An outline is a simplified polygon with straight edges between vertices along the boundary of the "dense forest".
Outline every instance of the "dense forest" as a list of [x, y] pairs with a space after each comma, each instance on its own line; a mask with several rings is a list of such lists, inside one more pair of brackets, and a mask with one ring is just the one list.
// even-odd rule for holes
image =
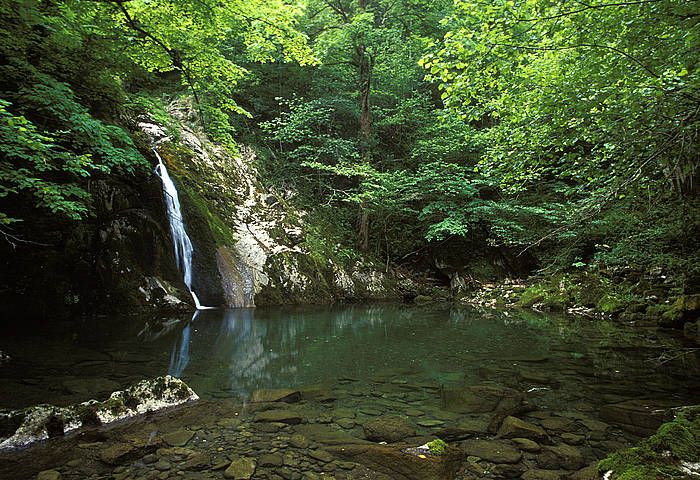
[[[295, 207], [306, 212], [306, 241], [311, 249], [343, 261], [364, 256], [390, 269], [429, 269], [444, 263], [464, 276], [462, 283], [489, 277], [602, 273], [606, 278], [654, 275], [674, 294], [691, 293], [698, 286], [698, 212], [697, 185], [699, 104], [697, 3], [660, 0], [583, 4], [576, 2], [315, 1], [291, 5], [277, 2], [64, 2], [8, 1], [2, 3], [2, 236], [10, 246], [56, 244], [42, 235], [50, 225], [84, 222], [95, 215], [90, 180], [107, 176], [145, 176], [149, 171], [149, 152], [133, 135], [137, 117], [145, 115], [169, 125], [168, 104], [179, 98], [193, 103], [199, 128], [233, 152], [243, 143], [257, 150], [259, 174], [264, 184], [290, 197]], [[638, 297], [645, 292], [626, 290], [619, 295]]]
[[[228, 307], [391, 300], [420, 305], [446, 304], [529, 308], [617, 320], [641, 327], [670, 328], [692, 345], [700, 340], [700, 2], [691, 0], [0, 0], [0, 301], [7, 316], [16, 313], [45, 320], [118, 312], [186, 311], [192, 304]], [[655, 478], [642, 467], [624, 478]]]

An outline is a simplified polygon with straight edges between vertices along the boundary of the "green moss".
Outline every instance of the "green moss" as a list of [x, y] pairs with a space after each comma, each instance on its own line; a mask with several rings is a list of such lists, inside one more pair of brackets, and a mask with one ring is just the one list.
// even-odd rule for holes
[[204, 198], [195, 190], [188, 186], [183, 187], [180, 194], [184, 197], [185, 203], [190, 209], [195, 211], [197, 216], [205, 220], [216, 244], [219, 245], [227, 245], [232, 246], [235, 242], [234, 236], [231, 230], [219, 216], [212, 212]]
[[447, 443], [440, 439], [436, 439], [426, 444], [428, 447], [431, 454], [436, 455], [444, 455], [448, 447]]
[[609, 314], [619, 313], [620, 311], [624, 310], [626, 303], [616, 295], [613, 293], [607, 293], [598, 301], [596, 306], [598, 311]]
[[697, 456], [700, 449], [700, 408], [694, 408], [681, 411], [673, 421], [663, 424], [654, 435], [632, 448], [613, 453], [598, 463], [599, 471], [613, 471], [612, 480], [655, 480], [661, 476], [665, 478], [684, 478], [678, 464], [682, 461], [697, 461]]
[[562, 288], [558, 285], [554, 286], [543, 284], [537, 284], [525, 289], [522, 293], [518, 302], [519, 306], [527, 308], [532, 307], [537, 304], [542, 304], [546, 310], [561, 310], [565, 309], [569, 302], [569, 298], [566, 290]]
[[534, 305], [543, 301], [546, 295], [545, 289], [540, 285], [533, 285], [535, 286], [528, 287], [522, 294], [519, 300], [518, 304], [523, 307], [531, 307]]

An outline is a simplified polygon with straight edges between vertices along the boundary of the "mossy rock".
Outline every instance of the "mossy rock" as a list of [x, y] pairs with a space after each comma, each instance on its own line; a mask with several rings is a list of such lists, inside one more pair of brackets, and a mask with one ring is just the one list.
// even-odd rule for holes
[[545, 289], [540, 285], [535, 285], [525, 289], [525, 290], [521, 295], [517, 305], [527, 308], [534, 306], [534, 305], [543, 301], [546, 295]]
[[622, 312], [626, 307], [626, 303], [618, 296], [612, 293], [607, 293], [597, 302], [596, 306], [597, 310], [603, 313], [610, 314], [616, 314]]
[[673, 421], [663, 424], [654, 435], [632, 448], [613, 453], [598, 463], [598, 469], [602, 472], [612, 471], [610, 480], [655, 480], [661, 477], [666, 478], [687, 478], [681, 470], [681, 461], [697, 462], [700, 451], [700, 408], [692, 407], [681, 411]]
[[697, 319], [700, 314], [700, 295], [685, 295], [677, 298], [661, 315], [659, 321], [659, 325], [663, 327], [678, 328], [682, 327], [684, 323]]
[[518, 302], [518, 306], [529, 308], [539, 305], [548, 310], [564, 310], [569, 304], [569, 297], [566, 291], [557, 287], [538, 284], [527, 288], [522, 293]]

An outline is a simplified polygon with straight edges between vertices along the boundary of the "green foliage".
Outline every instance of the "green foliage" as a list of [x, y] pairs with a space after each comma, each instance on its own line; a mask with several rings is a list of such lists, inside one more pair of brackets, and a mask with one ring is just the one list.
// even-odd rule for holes
[[61, 1], [48, 4], [37, 0], [0, 0], [0, 145], [3, 151], [0, 160], [0, 223], [6, 224], [25, 218], [32, 212], [23, 201], [29, 197], [34, 206], [76, 221], [88, 215], [90, 199], [84, 184], [95, 175], [126, 175], [143, 174], [148, 164], [136, 148], [128, 132], [120, 125], [131, 124], [136, 115], [147, 115], [169, 127], [173, 123], [160, 100], [143, 90], [153, 87], [170, 89], [171, 96], [183, 93], [171, 80], [162, 80], [166, 74], [186, 87], [195, 98], [201, 117], [213, 137], [232, 146], [230, 115], [247, 113], [231, 99], [237, 83], [247, 72], [242, 63], [282, 61], [309, 64], [316, 62], [304, 36], [294, 27], [303, 10], [300, 6], [274, 1], [255, 1], [195, 2], [172, 0], [116, 2], [83, 2]]

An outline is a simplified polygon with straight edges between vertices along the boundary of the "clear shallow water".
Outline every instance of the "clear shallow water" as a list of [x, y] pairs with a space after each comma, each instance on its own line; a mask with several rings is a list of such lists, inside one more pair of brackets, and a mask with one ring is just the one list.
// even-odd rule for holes
[[168, 373], [181, 377], [203, 398], [248, 398], [254, 389], [282, 387], [340, 389], [349, 382], [360, 395], [364, 386], [382, 382], [392, 388], [456, 386], [488, 383], [532, 391], [540, 397], [539, 404], [554, 409], [566, 409], [575, 404], [592, 411], [599, 404], [638, 398], [653, 398], [676, 401], [680, 404], [697, 403], [700, 390], [700, 364], [695, 356], [683, 354], [676, 340], [657, 332], [603, 322], [522, 311], [484, 312], [467, 308], [425, 308], [396, 305], [301, 308], [271, 308], [201, 311], [192, 317], [148, 319], [148, 327], [144, 329], [144, 319], [132, 317], [87, 319], [81, 322], [37, 327], [12, 318], [0, 333], [0, 349], [10, 355], [13, 360], [0, 366], [0, 408], [16, 408], [39, 403], [69, 404], [96, 397], [104, 398], [112, 391], [144, 378]]

